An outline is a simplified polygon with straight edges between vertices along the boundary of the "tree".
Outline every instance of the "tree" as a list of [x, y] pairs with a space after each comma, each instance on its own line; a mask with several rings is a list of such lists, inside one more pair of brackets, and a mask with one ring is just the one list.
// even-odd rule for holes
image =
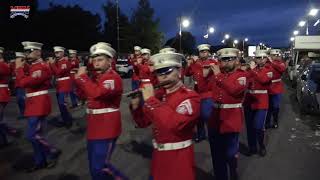
[[95, 15], [88, 11], [83, 10], [80, 6], [70, 6], [64, 7], [59, 5], [57, 6], [52, 5], [49, 9], [40, 13], [38, 17], [35, 21], [34, 27], [37, 27], [37, 31], [38, 39], [42, 40], [45, 44], [51, 47], [57, 45], [65, 46], [67, 48], [74, 48], [80, 50], [84, 50], [88, 51], [89, 47], [95, 43], [101, 38], [100, 25], [100, 18], [97, 14]]
[[163, 34], [158, 30], [160, 21], [158, 18], [154, 19], [154, 10], [150, 5], [149, 0], [139, 0], [138, 5], [131, 18], [132, 30], [134, 34], [134, 43], [137, 45], [141, 45], [139, 46], [150, 48], [153, 52], [157, 52], [160, 48], [162, 43], [163, 38]]
[[120, 41], [119, 50], [117, 49], [118, 45], [117, 34], [117, 7], [115, 3], [113, 3], [109, 0], [105, 6], [103, 6], [106, 18], [106, 21], [104, 25], [104, 31], [103, 36], [106, 41], [112, 45], [113, 48], [120, 52], [117, 53], [129, 52], [131, 48], [132, 49], [134, 42], [131, 25], [127, 16], [121, 12], [119, 7], [119, 37]]
[[[182, 31], [181, 42], [181, 48], [183, 52], [184, 53], [193, 54], [195, 49], [196, 41], [194, 36], [189, 32]], [[178, 33], [176, 36], [169, 39], [165, 44], [165, 46], [169, 46], [175, 48], [178, 52], [180, 49], [180, 36]]]

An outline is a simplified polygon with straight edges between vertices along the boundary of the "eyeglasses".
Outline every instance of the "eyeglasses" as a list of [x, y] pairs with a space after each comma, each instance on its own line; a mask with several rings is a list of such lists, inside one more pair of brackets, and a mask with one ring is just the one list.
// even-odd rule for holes
[[223, 57], [219, 59], [221, 60], [219, 61], [223, 61], [227, 62], [232, 61], [238, 59], [235, 57]]
[[169, 68], [163, 68], [155, 70], [156, 75], [159, 76], [164, 75], [168, 75], [176, 68], [172, 67], [167, 67]]
[[24, 52], [29, 54], [33, 52], [35, 49], [28, 49], [24, 50]]

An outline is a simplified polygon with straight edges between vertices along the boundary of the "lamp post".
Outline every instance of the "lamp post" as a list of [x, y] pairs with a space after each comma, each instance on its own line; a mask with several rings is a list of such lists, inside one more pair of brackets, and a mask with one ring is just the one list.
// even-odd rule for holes
[[242, 45], [243, 49], [242, 48], [243, 51], [243, 57], [245, 53], [245, 42], [248, 42], [250, 40], [247, 38], [243, 39], [242, 41], [243, 45], [242, 43], [243, 47]]
[[182, 27], [186, 28], [189, 27], [190, 23], [189, 19], [182, 19], [182, 18], [180, 15], [179, 22], [179, 42], [180, 40], [179, 44], [180, 48], [178, 49], [180, 49], [180, 53], [182, 53]]

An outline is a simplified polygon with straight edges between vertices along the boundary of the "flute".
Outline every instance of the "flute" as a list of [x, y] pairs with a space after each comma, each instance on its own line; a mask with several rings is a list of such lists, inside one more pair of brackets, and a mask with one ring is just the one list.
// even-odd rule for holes
[[[142, 92], [138, 89], [137, 90], [131, 91], [123, 94], [123, 96], [130, 97], [134, 97], [138, 95], [138, 94]], [[165, 81], [163, 82], [158, 84], [154, 86], [154, 89], [158, 89], [162, 87], [171, 83], [171, 81]]]

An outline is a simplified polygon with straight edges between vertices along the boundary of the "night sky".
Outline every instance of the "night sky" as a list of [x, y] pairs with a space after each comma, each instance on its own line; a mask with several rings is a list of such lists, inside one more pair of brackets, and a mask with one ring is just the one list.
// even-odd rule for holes
[[[165, 33], [166, 40], [175, 35], [178, 31], [178, 23], [177, 18], [181, 15], [190, 17], [192, 24], [187, 30], [196, 36], [198, 44], [206, 41], [203, 37], [206, 32], [207, 24], [215, 27], [216, 32], [209, 37], [209, 42], [215, 45], [220, 44], [224, 34], [228, 33], [233, 37], [241, 39], [247, 36], [252, 44], [261, 42], [266, 43], [272, 46], [287, 46], [290, 38], [294, 29], [298, 29], [297, 26], [298, 21], [303, 19], [312, 5], [320, 6], [317, 0], [227, 0], [150, 0], [151, 5], [155, 10], [155, 15], [160, 18], [161, 31]], [[51, 0], [54, 4], [71, 5], [77, 4], [85, 9], [103, 15], [101, 6], [107, 0]], [[119, 0], [121, 9], [125, 14], [130, 15], [137, 4], [138, 0]], [[44, 1], [40, 1], [40, 8], [47, 8], [50, 1]], [[316, 19], [314, 19], [310, 24], [311, 31], [315, 31], [315, 28], [312, 26]], [[301, 33], [306, 30], [300, 29]], [[318, 14], [318, 19], [320, 18], [320, 14]], [[320, 28], [318, 24], [318, 29]]]

